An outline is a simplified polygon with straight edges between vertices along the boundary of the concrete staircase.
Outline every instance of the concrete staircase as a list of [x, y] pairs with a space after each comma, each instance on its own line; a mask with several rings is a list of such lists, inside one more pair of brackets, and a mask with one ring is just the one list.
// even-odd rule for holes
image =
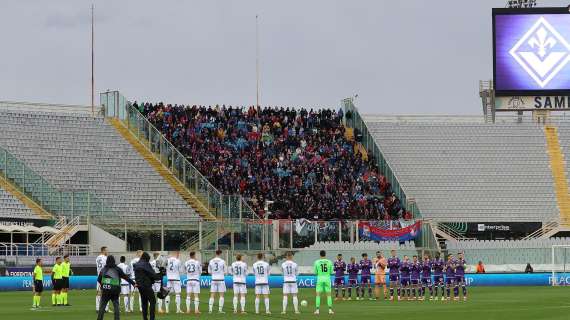
[[[80, 229], [80, 220], [78, 216], [71, 219], [68, 219], [64, 217], [60, 217], [60, 218], [54, 227], [60, 231], [52, 235], [45, 239], [43, 244], [46, 245], [50, 254], [54, 254], [62, 249], [65, 245]], [[38, 239], [36, 243], [40, 244], [42, 239]]]
[[135, 137], [121, 121], [115, 118], [108, 118], [107, 120], [125, 140], [129, 142], [133, 147], [156, 171], [165, 181], [169, 183], [174, 190], [206, 221], [212, 221], [216, 220], [215, 216], [211, 214], [207, 207], [202, 203], [198, 197], [189, 191], [181, 181], [174, 175], [171, 172], [148, 148]]
[[566, 228], [570, 227], [570, 197], [568, 193], [568, 185], [567, 174], [565, 170], [566, 165], [563, 153], [560, 144], [557, 126], [548, 125], [544, 127], [547, 145], [547, 151], [549, 158], [550, 166], [555, 187], [556, 198], [560, 214], [560, 226]]

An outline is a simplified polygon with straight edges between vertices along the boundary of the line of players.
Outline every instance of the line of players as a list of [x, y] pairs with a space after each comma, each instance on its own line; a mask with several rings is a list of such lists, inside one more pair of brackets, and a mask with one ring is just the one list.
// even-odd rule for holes
[[[182, 287], [180, 274], [186, 272], [187, 278], [186, 313], [191, 313], [192, 301], [194, 306], [194, 313], [199, 314], [200, 277], [202, 273], [202, 264], [196, 257], [196, 252], [190, 252], [189, 258], [183, 265], [179, 258], [179, 252], [171, 252], [165, 264], [167, 283], [167, 287], [170, 291], [169, 295], [163, 300], [157, 298], [157, 309], [159, 313], [169, 313], [170, 307], [171, 295], [175, 296], [176, 313], [183, 313], [181, 303], [181, 292]], [[225, 261], [221, 257], [222, 250], [218, 250], [215, 257], [208, 262], [208, 272], [211, 276], [210, 298], [208, 304], [209, 313], [212, 313], [216, 296], [218, 297], [218, 312], [223, 314], [224, 296], [226, 290], [225, 275], [229, 273], [233, 280], [233, 313], [245, 313], [246, 297], [247, 291], [246, 280], [248, 273], [248, 266], [242, 259], [242, 254], [236, 254], [236, 261], [228, 268]], [[264, 259], [264, 254], [258, 253], [256, 262], [251, 266], [255, 277], [255, 312], [259, 313], [260, 304], [263, 299], [266, 314], [270, 314], [269, 301], [270, 290], [269, 286], [270, 266]], [[298, 265], [294, 262], [292, 253], [288, 253], [281, 267], [283, 274], [283, 295], [282, 314], [286, 313], [289, 297], [291, 295], [295, 314], [299, 312], [297, 277], [299, 273]], [[133, 312], [138, 291], [124, 280], [121, 281], [121, 294], [124, 304], [125, 312]], [[133, 260], [127, 265], [124, 256], [120, 257], [119, 267], [134, 280], [133, 265], [139, 261], [143, 251], [139, 250]], [[108, 252], [104, 246], [96, 260], [98, 274], [105, 265]], [[153, 253], [154, 258], [150, 263], [158, 274], [158, 267], [159, 253]], [[98, 312], [101, 289], [98, 286], [97, 291], [96, 308]], [[158, 282], [153, 286], [154, 292], [159, 292], [162, 283]], [[140, 295], [139, 297], [139, 311], [141, 306]], [[165, 309], [162, 308], [164, 302]]]
[[[457, 260], [450, 254], [445, 262], [437, 253], [433, 260], [426, 254], [423, 261], [419, 261], [417, 256], [413, 256], [411, 262], [408, 256], [404, 256], [402, 261], [396, 255], [396, 251], [392, 249], [390, 258], [386, 259], [381, 252], [377, 252], [377, 258], [372, 262], [366, 254], [362, 254], [362, 259], [358, 264], [353, 256], [349, 264], [345, 263], [341, 254], [338, 255], [334, 265], [334, 272], [335, 300], [341, 299], [340, 292], [342, 290], [342, 300], [352, 300], [352, 289], [355, 289], [356, 300], [364, 299], [366, 289], [368, 289], [368, 296], [370, 300], [380, 299], [380, 287], [383, 287], [384, 299], [388, 299], [388, 291], [386, 285], [386, 269], [389, 269], [389, 300], [394, 301], [396, 292], [398, 301], [403, 300], [425, 300], [426, 292], [429, 291], [429, 300], [438, 300], [438, 289], [441, 290], [441, 301], [451, 300], [452, 292], [454, 301], [460, 301], [460, 287], [463, 297], [463, 301], [467, 301], [467, 290], [465, 276], [466, 262], [462, 253], [458, 253]], [[372, 295], [371, 272], [375, 269], [375, 296]], [[345, 273], [348, 273], [348, 284], [345, 286]], [[348, 288], [348, 297], [344, 294]], [[358, 277], [360, 272], [360, 282]]]

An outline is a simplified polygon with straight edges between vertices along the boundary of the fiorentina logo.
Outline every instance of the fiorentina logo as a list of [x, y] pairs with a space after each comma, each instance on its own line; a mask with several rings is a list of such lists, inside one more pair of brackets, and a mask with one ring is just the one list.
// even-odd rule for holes
[[539, 85], [543, 88], [563, 69], [570, 60], [570, 46], [566, 40], [553, 27], [544, 17], [541, 17], [514, 46], [509, 52], [514, 58], [535, 81]]

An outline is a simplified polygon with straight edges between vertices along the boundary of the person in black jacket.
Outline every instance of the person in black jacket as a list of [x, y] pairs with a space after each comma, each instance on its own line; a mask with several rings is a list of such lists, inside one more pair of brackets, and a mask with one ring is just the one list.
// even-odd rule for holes
[[138, 289], [141, 299], [143, 320], [148, 320], [147, 314], [150, 314], [150, 320], [154, 320], [155, 318], [156, 298], [152, 286], [156, 280], [162, 280], [163, 273], [155, 273], [149, 262], [150, 260], [150, 255], [145, 251], [141, 256], [139, 261], [133, 267], [135, 275], [135, 280], [138, 286]]
[[106, 264], [99, 274], [97, 280], [102, 290], [102, 295], [97, 319], [102, 320], [106, 311], [106, 307], [109, 301], [113, 302], [114, 318], [116, 320], [120, 320], [120, 313], [119, 298], [121, 287], [121, 279], [128, 281], [131, 285], [135, 286], [135, 283], [123, 272], [121, 268], [117, 267], [114, 256], [111, 255], [107, 257]]

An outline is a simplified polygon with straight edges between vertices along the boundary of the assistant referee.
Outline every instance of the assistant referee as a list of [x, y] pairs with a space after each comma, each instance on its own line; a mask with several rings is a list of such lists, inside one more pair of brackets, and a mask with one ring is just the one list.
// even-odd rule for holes
[[70, 285], [69, 278], [71, 273], [71, 268], [70, 259], [68, 254], [64, 255], [64, 260], [61, 265], [62, 267], [62, 277], [61, 294], [62, 305], [65, 306], [70, 306], [70, 304], [68, 304], [68, 292]]
[[52, 306], [61, 306], [62, 304], [61, 294], [62, 284], [62, 257], [56, 257], [56, 262], [52, 269], [52, 284], [53, 288], [52, 297]]
[[41, 295], [43, 291], [43, 276], [42, 263], [42, 259], [38, 258], [36, 260], [36, 264], [33, 271], [33, 306], [31, 306], [35, 309], [40, 307], [41, 301]]

